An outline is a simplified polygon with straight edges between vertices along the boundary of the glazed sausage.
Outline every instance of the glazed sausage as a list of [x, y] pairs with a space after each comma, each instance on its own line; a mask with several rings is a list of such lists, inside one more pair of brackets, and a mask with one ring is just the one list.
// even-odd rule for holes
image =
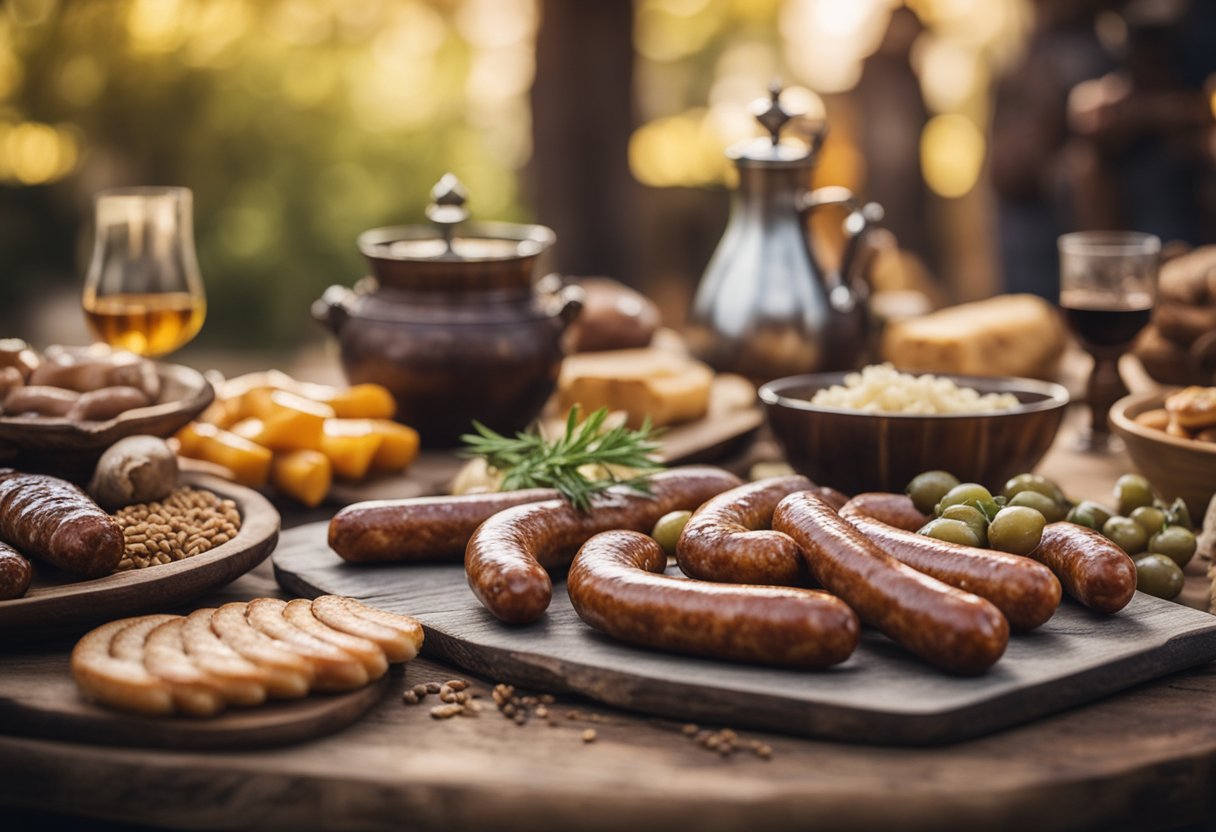
[[69, 482], [49, 476], [22, 473], [9, 469], [0, 469], [0, 539], [22, 551], [82, 577], [97, 577], [114, 572], [124, 552], [123, 534], [116, 521], [102, 510], [85, 492]]
[[684, 467], [658, 473], [649, 480], [650, 495], [615, 489], [597, 497], [588, 512], [580, 511], [562, 499], [517, 506], [495, 514], [476, 530], [466, 548], [465, 567], [470, 587], [485, 607], [500, 620], [509, 623], [528, 623], [539, 619], [550, 603], [553, 588], [546, 569], [567, 566], [579, 546], [597, 533], [620, 529], [648, 532], [662, 515], [675, 510], [694, 510], [709, 498], [742, 483], [737, 477], [720, 469], [708, 467]]
[[812, 486], [808, 490], [830, 505], [833, 509], [839, 512], [851, 500], [848, 495], [836, 489], [825, 486]]
[[667, 557], [655, 539], [637, 532], [619, 530], [600, 533], [584, 543], [575, 558], [567, 579], [571, 602], [581, 619], [594, 628], [620, 640], [667, 651], [734, 661], [803, 668], [825, 667], [845, 661], [857, 645], [860, 626], [856, 615], [842, 600], [821, 591], [763, 586], [730, 586], [664, 575]]
[[918, 511], [909, 496], [904, 494], [877, 492], [869, 492], [855, 495], [840, 510], [840, 515], [847, 518], [860, 517], [872, 518], [892, 527], [911, 532], [917, 531], [933, 518]]
[[870, 517], [853, 515], [846, 518], [880, 549], [905, 564], [945, 583], [988, 600], [1000, 610], [1013, 630], [1026, 631], [1044, 624], [1058, 607], [1061, 596], [1061, 585], [1052, 572], [1042, 564], [1021, 556], [942, 541], [894, 527]]
[[342, 508], [331, 520], [328, 531], [328, 545], [342, 558], [351, 562], [374, 562], [448, 560], [457, 561], [462, 558], [470, 538], [479, 525], [498, 512], [514, 506], [558, 498], [558, 491], [551, 489], [529, 489], [508, 492], [361, 502]]
[[6, 415], [66, 416], [76, 404], [80, 395], [73, 391], [51, 386], [25, 386], [12, 389], [4, 399], [3, 410]]
[[111, 419], [131, 409], [149, 406], [153, 402], [143, 391], [135, 387], [125, 386], [111, 386], [81, 394], [75, 404], [67, 414], [68, 418], [80, 421], [103, 421]]
[[1129, 603], [1136, 590], [1137, 574], [1133, 561], [1122, 549], [1098, 532], [1083, 526], [1066, 522], [1057, 522], [1046, 525], [1040, 545], [1028, 556], [1046, 565], [1059, 579], [1066, 593], [1078, 601], [1096, 611], [1109, 614], [1117, 612]]
[[805, 564], [797, 545], [788, 535], [770, 529], [772, 514], [777, 504], [788, 494], [813, 488], [811, 481], [800, 475], [759, 480], [719, 494], [700, 507], [685, 526], [676, 546], [677, 562], [684, 573], [692, 578], [725, 583], [783, 585], [790, 586], [805, 585], [808, 576]]
[[0, 542], [0, 601], [22, 597], [29, 587], [33, 572], [30, 562], [19, 552], [7, 544]]
[[798, 543], [814, 577], [828, 591], [842, 598], [861, 618], [910, 651], [940, 668], [962, 674], [978, 674], [993, 665], [1005, 651], [1009, 635], [1008, 623], [996, 607], [988, 601], [924, 575], [883, 552], [849, 522], [838, 515], [826, 502], [804, 491], [787, 496], [774, 511], [773, 527], [790, 535]]

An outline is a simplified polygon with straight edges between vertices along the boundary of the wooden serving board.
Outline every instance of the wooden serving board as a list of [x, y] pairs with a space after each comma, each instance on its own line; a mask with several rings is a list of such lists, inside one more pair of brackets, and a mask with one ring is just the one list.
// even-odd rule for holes
[[81, 580], [36, 561], [34, 581], [24, 597], [0, 602], [0, 643], [40, 640], [57, 635], [82, 632], [91, 626], [124, 616], [161, 611], [202, 595], [241, 576], [262, 562], [272, 551], [278, 539], [280, 516], [271, 504], [257, 492], [209, 475], [186, 473], [181, 482], [203, 488], [235, 502], [243, 520], [235, 538], [199, 555], [171, 563], [118, 572], [98, 579]]
[[980, 678], [960, 678], [937, 672], [876, 632], [867, 630], [855, 655], [837, 668], [812, 672], [739, 665], [654, 652], [616, 642], [584, 625], [571, 607], [563, 582], [556, 582], [552, 604], [542, 622], [522, 627], [505, 627], [481, 607], [467, 586], [462, 566], [451, 564], [365, 567], [344, 563], [326, 547], [326, 524], [320, 522], [288, 531], [273, 558], [276, 578], [286, 590], [309, 597], [327, 593], [350, 595], [377, 606], [417, 617], [426, 627], [425, 651], [478, 674], [538, 690], [575, 692], [614, 705], [680, 720], [720, 723], [784, 733], [884, 744], [919, 745], [952, 742], [988, 733], [1111, 694], [1129, 686], [1216, 658], [1216, 617], [1142, 594], [1117, 616], [1099, 616], [1069, 601], [1040, 630], [1013, 638], [1001, 662]]
[[[757, 401], [754, 386], [743, 377], [728, 374], [716, 376], [712, 386], [708, 412], [702, 419], [664, 429], [659, 438], [661, 460], [668, 465], [708, 462], [721, 457], [753, 434], [764, 423], [764, 414]], [[457, 457], [452, 450], [425, 450], [404, 474], [374, 477], [358, 483], [335, 482], [327, 502], [344, 505], [367, 500], [411, 498], [446, 493], [450, 484], [467, 460]], [[559, 433], [564, 427], [563, 419], [546, 419], [544, 425]]]
[[301, 742], [338, 731], [359, 719], [383, 697], [392, 673], [362, 689], [338, 695], [315, 695], [288, 702], [275, 702], [254, 708], [231, 710], [209, 720], [184, 717], [142, 717], [108, 710], [84, 700], [77, 690], [70, 671], [70, 646], [54, 651], [27, 651], [3, 657], [5, 670], [0, 681], [0, 734], [93, 744], [199, 750], [263, 748]]

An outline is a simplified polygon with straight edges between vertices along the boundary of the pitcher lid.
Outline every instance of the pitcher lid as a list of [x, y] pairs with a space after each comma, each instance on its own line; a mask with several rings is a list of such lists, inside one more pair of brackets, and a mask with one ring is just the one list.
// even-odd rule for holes
[[746, 166], [791, 167], [805, 166], [811, 164], [826, 133], [826, 123], [820, 120], [810, 132], [809, 141], [782, 137], [782, 131], [792, 120], [804, 118], [806, 114], [787, 110], [781, 101], [782, 86], [779, 80], [770, 84], [768, 97], [756, 99], [750, 107], [752, 114], [770, 135], [741, 141], [727, 149], [726, 155], [737, 164]]

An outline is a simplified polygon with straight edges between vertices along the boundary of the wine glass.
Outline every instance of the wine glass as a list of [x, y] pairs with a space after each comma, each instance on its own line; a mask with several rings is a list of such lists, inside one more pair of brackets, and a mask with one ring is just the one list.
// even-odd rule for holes
[[1066, 234], [1058, 239], [1060, 259], [1060, 304], [1071, 329], [1082, 346], [1095, 359], [1086, 392], [1092, 413], [1091, 427], [1081, 438], [1081, 449], [1096, 452], [1119, 451], [1119, 442], [1109, 431], [1108, 413], [1111, 406], [1128, 391], [1119, 373], [1118, 360], [1149, 321], [1155, 300], [1158, 265], [1161, 242], [1155, 235], [1136, 232], [1107, 232], [1092, 231]]
[[101, 191], [95, 198], [95, 241], [81, 301], [93, 333], [108, 345], [150, 357], [163, 356], [187, 344], [199, 331], [205, 318], [206, 303], [193, 240], [192, 191], [182, 187], [136, 187]]

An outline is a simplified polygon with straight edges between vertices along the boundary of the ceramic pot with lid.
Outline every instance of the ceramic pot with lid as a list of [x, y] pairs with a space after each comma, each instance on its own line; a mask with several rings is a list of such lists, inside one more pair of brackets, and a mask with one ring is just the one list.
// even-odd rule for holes
[[435, 186], [427, 213], [434, 226], [412, 225], [372, 229], [360, 235], [357, 242], [372, 271], [353, 288], [332, 285], [313, 306], [313, 316], [337, 336], [343, 369], [350, 383], [376, 382], [388, 388], [398, 400], [398, 420], [417, 429], [426, 447], [453, 447], [475, 419], [503, 433], [522, 429], [535, 419], [553, 390], [564, 354], [563, 334], [581, 310], [581, 290], [552, 275], [537, 281], [538, 260], [556, 242], [554, 232], [545, 226], [490, 222], [469, 222], [464, 187], [449, 173]]
[[[827, 126], [820, 121], [808, 142], [782, 136], [782, 130], [795, 117], [782, 106], [780, 84], [770, 87], [770, 96], [753, 104], [753, 113], [770, 136], [738, 143], [726, 151], [739, 173], [739, 189], [733, 194], [729, 223], [707, 267], [693, 301], [686, 336], [694, 355], [720, 371], [742, 374], [759, 383], [778, 377], [821, 371], [852, 369], [862, 358], [869, 328], [867, 271], [870, 249], [862, 244], [866, 234], [883, 214], [878, 204], [860, 202], [844, 187], [807, 188]], [[831, 206], [845, 209], [845, 246], [839, 271], [826, 269], [811, 239], [808, 225], [810, 213]]]

